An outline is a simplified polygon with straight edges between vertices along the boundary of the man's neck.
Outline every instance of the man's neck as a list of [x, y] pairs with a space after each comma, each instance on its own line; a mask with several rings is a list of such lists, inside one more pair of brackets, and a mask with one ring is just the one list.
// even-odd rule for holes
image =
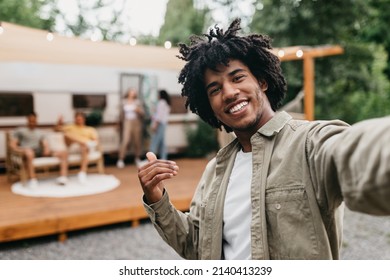
[[250, 152], [252, 151], [251, 138], [255, 133], [271, 119], [272, 119], [275, 114], [275, 112], [270, 110], [270, 114], [265, 115], [264, 114], [262, 119], [259, 123], [258, 127], [251, 129], [253, 130], [241, 131], [234, 131], [240, 144], [241, 144], [243, 152]]
[[239, 133], [238, 134], [236, 133], [237, 138], [241, 146], [244, 153], [250, 152], [252, 151], [252, 147], [250, 139], [253, 134], [248, 137], [249, 136], [245, 136], [245, 137]]

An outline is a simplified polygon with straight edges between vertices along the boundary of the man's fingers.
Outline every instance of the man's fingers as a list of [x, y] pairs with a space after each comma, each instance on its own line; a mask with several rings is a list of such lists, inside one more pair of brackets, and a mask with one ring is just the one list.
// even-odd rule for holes
[[152, 189], [159, 186], [159, 184], [163, 183], [163, 181], [171, 179], [174, 175], [170, 173], [162, 173], [164, 174], [159, 174], [155, 176], [149, 181], [145, 182], [145, 188], [150, 189]]
[[142, 185], [148, 187], [154, 184], [158, 184], [161, 180], [169, 179], [177, 175], [179, 169], [177, 165], [173, 162], [167, 161], [163, 161], [155, 160], [139, 170], [138, 176]]
[[162, 163], [156, 163], [152, 167], [144, 168], [146, 169], [140, 171], [139, 174], [140, 176], [145, 178], [146, 181], [148, 181], [152, 178], [160, 174], [172, 174], [173, 176], [177, 175], [178, 169], [178, 167], [174, 165], [170, 164]]
[[157, 160], [157, 159], [156, 155], [152, 152], [148, 152], [146, 155], [146, 156], [150, 163], [151, 162]]

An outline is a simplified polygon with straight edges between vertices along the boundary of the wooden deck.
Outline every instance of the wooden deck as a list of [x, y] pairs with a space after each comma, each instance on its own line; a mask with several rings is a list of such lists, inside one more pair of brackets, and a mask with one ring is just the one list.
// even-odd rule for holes
[[[139, 184], [136, 166], [128, 165], [123, 169], [118, 169], [113, 166], [106, 166], [105, 173], [115, 175], [121, 182], [120, 187], [108, 192], [94, 195], [66, 198], [41, 198], [27, 197], [13, 194], [10, 189], [11, 185], [4, 174], [0, 174], [0, 242], [4, 242], [48, 235], [58, 234], [60, 240], [66, 239], [66, 232], [128, 221], [134, 226], [138, 225], [140, 219], [148, 218], [141, 202], [142, 190]], [[173, 204], [180, 210], [187, 210], [196, 186], [207, 161], [206, 159], [177, 159], [180, 170], [178, 175], [166, 184]]]

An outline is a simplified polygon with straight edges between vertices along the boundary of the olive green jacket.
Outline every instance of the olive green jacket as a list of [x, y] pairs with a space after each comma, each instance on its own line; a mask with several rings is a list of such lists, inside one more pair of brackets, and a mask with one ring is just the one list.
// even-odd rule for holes
[[[383, 215], [390, 214], [390, 118], [375, 119], [357, 124], [351, 127], [340, 121], [317, 121], [313, 122], [294, 120], [285, 112], [278, 113], [251, 138], [253, 162], [251, 190], [252, 213], [251, 232], [251, 250], [253, 259], [338, 259], [342, 235], [342, 219], [344, 202], [350, 209], [370, 214]], [[220, 150], [215, 158], [208, 163], [199, 183], [188, 213], [177, 211], [169, 201], [169, 197], [167, 191], [159, 202], [151, 205], [144, 205], [155, 227], [164, 240], [183, 257], [189, 259], [223, 259], [222, 239], [224, 198], [236, 154], [241, 148], [237, 140]]]

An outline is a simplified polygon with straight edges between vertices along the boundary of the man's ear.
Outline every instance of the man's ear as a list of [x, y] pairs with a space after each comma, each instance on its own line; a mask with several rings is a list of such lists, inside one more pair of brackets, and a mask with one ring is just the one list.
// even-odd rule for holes
[[268, 89], [268, 85], [266, 81], [265, 80], [261, 80], [259, 81], [260, 89], [264, 92]]

